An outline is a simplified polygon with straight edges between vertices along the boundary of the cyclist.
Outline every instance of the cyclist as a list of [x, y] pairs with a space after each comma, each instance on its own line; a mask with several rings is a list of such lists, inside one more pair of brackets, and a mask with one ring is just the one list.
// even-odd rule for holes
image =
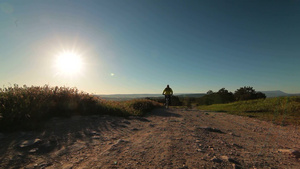
[[173, 95], [173, 91], [169, 86], [168, 84], [167, 86], [163, 91], [162, 95], [165, 95], [165, 102], [168, 97], [169, 99], [169, 103], [171, 106], [171, 96]]

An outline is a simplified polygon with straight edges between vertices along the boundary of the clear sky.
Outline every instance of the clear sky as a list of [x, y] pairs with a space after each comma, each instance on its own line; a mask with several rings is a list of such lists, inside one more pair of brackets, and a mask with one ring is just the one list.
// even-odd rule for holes
[[[161, 93], [168, 83], [175, 93], [202, 93], [211, 90], [216, 91], [223, 87], [233, 92], [241, 86], [251, 86], [258, 91], [275, 90], [281, 90], [288, 93], [300, 93], [300, 1], [292, 0], [181, 0], [34, 0], [0, 0], [0, 85], [6, 87], [16, 84], [29, 86], [33, 85], [68, 86], [72, 87], [76, 86], [79, 90], [97, 94], [122, 94]], [[71, 53], [66, 62], [57, 61], [62, 52]], [[72, 61], [72, 56], [81, 57], [77, 64]], [[64, 69], [58, 66], [65, 65]]]

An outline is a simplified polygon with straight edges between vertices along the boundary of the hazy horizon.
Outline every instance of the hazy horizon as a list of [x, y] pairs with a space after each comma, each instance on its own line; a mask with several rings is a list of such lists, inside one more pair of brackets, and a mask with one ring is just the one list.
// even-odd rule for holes
[[[123, 93], [119, 94], [121, 93], [106, 94], [92, 93], [95, 95], [163, 95], [160, 93]], [[282, 92], [286, 94], [300, 94], [300, 93], [290, 93], [283, 91], [279, 90], [275, 90], [257, 91], [256, 89], [256, 92]], [[192, 93], [188, 92], [184, 92], [180, 93], [174, 93], [174, 95], [190, 94], [206, 94], [207, 92]], [[236, 91], [228, 91], [233, 93]], [[217, 92], [218, 90], [214, 91], [212, 92]]]
[[300, 93], [300, 1], [272, 1], [250, 0], [242, 1], [236, 0], [224, 1], [220, 0], [208, 1], [192, 0], [188, 1], [174, 0], [157, 1], [137, 0], [126, 0], [122, 1], [114, 0], [90, 0], [86, 1], [76, 0], [28, 0], [24, 1], [14, 0], [7, 1], [0, 0], [0, 87], [14, 85], [41, 86], [45, 85], [77, 87], [81, 91], [98, 94], [118, 94], [161, 93], [168, 83], [175, 93], [205, 93], [209, 90], [217, 91], [223, 87], [232, 92], [243, 86], [251, 86], [257, 91], [265, 91], [280, 90], [289, 94]]

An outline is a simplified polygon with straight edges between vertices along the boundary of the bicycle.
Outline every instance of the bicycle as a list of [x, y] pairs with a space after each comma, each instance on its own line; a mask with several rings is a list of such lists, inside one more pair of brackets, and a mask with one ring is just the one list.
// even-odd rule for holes
[[165, 105], [166, 109], [168, 109], [170, 104], [170, 99], [171, 95], [166, 95], [165, 101]]

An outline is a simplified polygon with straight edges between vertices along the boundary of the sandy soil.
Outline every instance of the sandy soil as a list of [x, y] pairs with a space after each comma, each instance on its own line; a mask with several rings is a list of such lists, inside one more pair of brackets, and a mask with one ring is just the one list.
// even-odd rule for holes
[[145, 117], [132, 117], [126, 118], [106, 116], [75, 116], [69, 119], [55, 118], [48, 122], [44, 131], [32, 132], [19, 132], [0, 135], [0, 168], [99, 168], [205, 168], [300, 168], [299, 150], [300, 146], [300, 128], [295, 126], [278, 126], [271, 123], [257, 120], [252, 118], [242, 117], [222, 113], [206, 112], [193, 109], [172, 109], [156, 109]]

